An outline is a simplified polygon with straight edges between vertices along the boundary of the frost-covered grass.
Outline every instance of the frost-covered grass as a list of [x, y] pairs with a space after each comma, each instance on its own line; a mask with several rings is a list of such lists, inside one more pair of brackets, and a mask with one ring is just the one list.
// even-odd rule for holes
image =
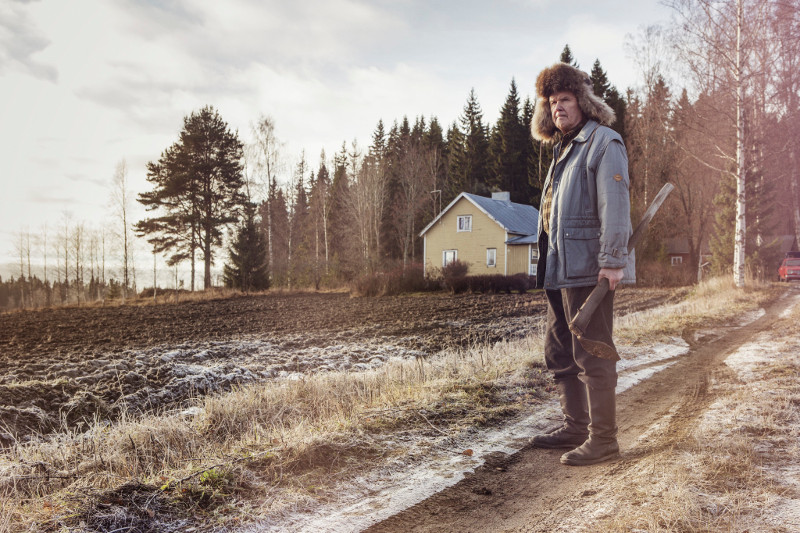
[[[81, 524], [160, 523], [160, 531], [188, 519], [228, 526], [251, 520], [278, 519], [286, 513], [335, 499], [341, 483], [373, 468], [386, 468], [395, 458], [437, 447], [453, 447], [459, 434], [499, 423], [522, 412], [530, 412], [543, 397], [549, 378], [542, 361], [542, 331], [536, 328], [525, 339], [444, 351], [430, 358], [392, 359], [379, 368], [356, 372], [330, 372], [306, 375], [301, 378], [244, 386], [224, 395], [204, 397], [191, 409], [178, 413], [121, 420], [111, 426], [98, 423], [84, 432], [70, 431], [18, 444], [0, 456], [0, 524], [12, 523], [18, 531], [75, 527]], [[638, 343], [656, 336], [680, 335], [686, 326], [734, 318], [744, 310], [754, 310], [770, 291], [764, 287], [743, 293], [722, 282], [713, 282], [699, 287], [686, 301], [648, 316], [621, 320], [618, 332], [622, 343]]]
[[[54, 525], [71, 522], [69, 518], [86, 514], [86, 504], [94, 505], [123, 482], [133, 480], [151, 488], [156, 502], [171, 502], [175, 514], [184, 508], [202, 505], [220, 512], [221, 522], [244, 514], [282, 513], [321, 497], [332, 484], [395, 454], [405, 453], [406, 448], [397, 438], [409, 439], [410, 445], [429, 436], [438, 437], [506, 418], [540, 397], [547, 381], [539, 357], [538, 335], [526, 339], [448, 351], [430, 359], [392, 360], [379, 369], [356, 373], [327, 373], [266, 384], [244, 386], [228, 394], [204, 398], [195, 408], [176, 414], [121, 421], [110, 427], [98, 423], [87, 432], [69, 432], [19, 445], [0, 457], [0, 490], [10, 503], [5, 513], [16, 521]], [[209, 470], [226, 483], [208, 484]], [[87, 498], [71, 498], [77, 492], [87, 492]]]

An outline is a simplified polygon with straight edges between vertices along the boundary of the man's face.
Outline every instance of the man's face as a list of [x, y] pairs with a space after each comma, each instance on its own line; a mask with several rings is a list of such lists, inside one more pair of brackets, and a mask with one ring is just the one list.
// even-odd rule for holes
[[557, 128], [563, 133], [567, 133], [576, 127], [583, 120], [583, 114], [573, 93], [565, 91], [553, 93], [549, 99], [550, 104], [551, 116]]

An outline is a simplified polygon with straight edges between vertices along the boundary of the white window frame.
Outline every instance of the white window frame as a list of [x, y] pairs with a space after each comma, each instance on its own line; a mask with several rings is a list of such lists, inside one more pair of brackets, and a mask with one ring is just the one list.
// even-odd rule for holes
[[671, 266], [675, 266], [683, 264], [682, 263], [683, 257], [681, 256], [675, 256], [671, 257]]
[[471, 232], [472, 224], [472, 215], [461, 215], [457, 217], [457, 232]]
[[[454, 262], [458, 260], [458, 253], [456, 249], [449, 250], [443, 250], [442, 255], [442, 268], [446, 267], [450, 263]], [[448, 254], [452, 254], [452, 259], [449, 263], [447, 260]]]
[[497, 267], [497, 248], [487, 248], [486, 263], [487, 267]]

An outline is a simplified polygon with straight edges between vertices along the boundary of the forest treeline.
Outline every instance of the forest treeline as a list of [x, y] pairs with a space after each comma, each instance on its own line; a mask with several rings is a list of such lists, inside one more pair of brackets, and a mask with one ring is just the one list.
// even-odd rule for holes
[[[458, 120], [445, 126], [435, 116], [397, 119], [389, 126], [379, 119], [368, 144], [344, 143], [338, 151], [309, 160], [303, 152], [288, 169], [278, 124], [264, 115], [255, 121], [245, 142], [231, 129], [213, 106], [207, 106], [186, 116], [177, 141], [146, 167], [152, 189], [133, 200], [127, 192], [124, 161], [115, 173], [117, 230], [107, 236], [115, 242], [114, 294], [135, 294], [137, 269], [142, 280], [146, 269], [132, 266], [128, 247], [135, 234], [172, 265], [187, 265], [192, 272], [187, 289], [213, 286], [212, 265], [223, 266], [222, 284], [244, 290], [337, 287], [378, 271], [401, 270], [421, 259], [422, 243], [418, 232], [461, 192], [486, 195], [494, 191], [509, 191], [512, 201], [537, 206], [553, 147], [532, 141], [530, 130], [534, 102], [521, 96], [514, 79], [495, 123], [486, 121], [474, 89], [469, 94]], [[795, 247], [800, 233], [800, 215], [797, 156], [800, 140], [800, 6], [775, 0], [671, 1], [676, 17], [673, 26], [643, 28], [627, 45], [641, 76], [642, 86], [618, 91], [597, 59], [589, 70], [595, 92], [617, 112], [616, 128], [628, 149], [634, 224], [664, 182], [671, 181], [677, 188], [651, 226], [647, 240], [638, 251], [639, 280], [654, 282], [668, 278], [688, 283], [709, 272], [772, 277], [782, 251], [779, 236], [792, 235]], [[58, 236], [51, 282], [40, 281], [24, 270], [33, 248], [20, 236], [20, 277], [0, 282], [0, 307], [23, 306], [107, 297], [105, 237], [75, 238], [82, 225], [65, 223]], [[687, 259], [679, 267], [668, 264], [668, 243], [681, 242]], [[131, 201], [143, 203], [150, 215], [139, 221], [126, 220]], [[580, 67], [566, 45], [559, 59]], [[28, 301], [19, 283], [31, 284]]]

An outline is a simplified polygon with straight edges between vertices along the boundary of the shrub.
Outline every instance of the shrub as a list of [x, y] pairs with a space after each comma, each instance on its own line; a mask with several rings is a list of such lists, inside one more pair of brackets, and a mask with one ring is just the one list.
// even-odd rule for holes
[[400, 266], [390, 271], [376, 272], [362, 276], [350, 284], [350, 293], [354, 296], [364, 296], [368, 297], [385, 296], [414, 292], [419, 292], [435, 290], [439, 288], [438, 283], [425, 278], [423, 266], [418, 263], [411, 263], [404, 269]]
[[637, 285], [641, 286], [660, 287], [672, 287], [693, 285], [696, 281], [696, 271], [688, 265], [677, 265], [673, 266], [660, 262], [637, 263]]
[[466, 286], [464, 280], [469, 270], [469, 264], [459, 260], [455, 260], [442, 268], [441, 272], [443, 288], [454, 294], [464, 291]]
[[452, 278], [458, 278], [466, 276], [469, 270], [469, 266], [468, 263], [458, 260], [456, 260], [449, 263], [449, 264], [442, 268], [441, 272], [444, 279]]
[[453, 294], [465, 292], [482, 293], [510, 293], [514, 291], [521, 293], [535, 287], [535, 278], [524, 274], [517, 274], [509, 276], [498, 274], [484, 275], [465, 276], [443, 280], [444, 288], [448, 290]]

